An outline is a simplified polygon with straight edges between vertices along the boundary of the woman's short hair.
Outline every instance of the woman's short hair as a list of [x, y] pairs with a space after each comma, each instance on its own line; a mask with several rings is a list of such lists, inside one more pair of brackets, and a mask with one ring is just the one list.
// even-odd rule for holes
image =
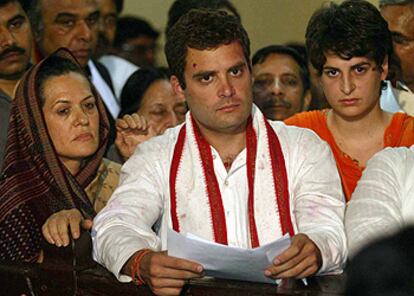
[[328, 6], [317, 10], [312, 16], [309, 22], [306, 32], [306, 44], [310, 61], [321, 76], [323, 67], [326, 62], [326, 54], [331, 53], [348, 60], [354, 57], [366, 57], [375, 61], [380, 68], [386, 56], [390, 57], [393, 51], [392, 35], [388, 28], [387, 22], [385, 21], [376, 7], [367, 1], [351, 0], [343, 2], [339, 5], [332, 3]]

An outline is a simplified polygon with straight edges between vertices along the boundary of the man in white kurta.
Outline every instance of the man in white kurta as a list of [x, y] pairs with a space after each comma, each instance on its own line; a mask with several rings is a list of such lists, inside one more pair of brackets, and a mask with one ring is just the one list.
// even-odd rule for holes
[[[161, 250], [167, 250], [167, 228], [171, 228], [169, 180], [170, 166], [180, 126], [167, 130], [166, 134], [141, 144], [122, 168], [120, 185], [111, 198], [108, 206], [102, 210], [94, 223], [94, 256], [97, 261], [102, 263], [122, 281], [129, 281], [131, 278], [120, 274], [121, 269], [129, 257], [138, 250], [146, 248]], [[289, 184], [291, 215], [294, 220], [295, 233], [306, 233], [321, 249], [323, 261], [320, 273], [339, 270], [346, 256], [345, 249], [345, 236], [343, 228], [343, 220], [344, 203], [339, 178], [329, 146], [309, 130], [288, 126], [278, 122], [270, 122], [280, 140], [286, 165]], [[247, 218], [246, 150], [242, 151], [236, 158], [228, 172], [217, 152], [212, 146], [212, 157], [224, 204], [229, 245], [246, 248], [250, 247]], [[193, 233], [198, 233], [197, 228], [202, 225], [194, 225]], [[191, 190], [192, 184], [188, 184], [188, 190]], [[157, 232], [151, 230], [154, 224]], [[260, 112], [256, 107], [253, 112]], [[200, 219], [202, 224], [207, 222]]]
[[191, 233], [208, 240], [227, 245], [248, 248], [259, 246], [279, 238], [287, 232], [292, 236], [291, 246], [273, 260], [273, 264], [263, 271], [264, 275], [272, 278], [305, 277], [314, 274], [341, 270], [347, 255], [343, 219], [345, 205], [338, 173], [329, 146], [310, 131], [268, 121], [252, 103], [252, 83], [249, 44], [247, 34], [237, 19], [223, 12], [211, 11], [192, 11], [181, 18], [169, 32], [166, 45], [166, 55], [172, 74], [171, 82], [175, 92], [186, 100], [190, 110], [184, 124], [140, 145], [122, 169], [121, 182], [105, 209], [96, 217], [92, 234], [95, 259], [115, 274], [119, 280], [148, 284], [154, 293], [160, 295], [179, 294], [186, 280], [202, 276], [203, 267], [198, 263], [172, 257], [160, 250], [168, 250], [166, 234], [169, 227], [183, 233]]
[[396, 148], [388, 148], [376, 154], [369, 162], [347, 207], [345, 223], [348, 240], [349, 250], [351, 256], [355, 255], [360, 249], [371, 242], [384, 236], [392, 235], [402, 229], [403, 227], [414, 223], [414, 145], [409, 148], [404, 147]]

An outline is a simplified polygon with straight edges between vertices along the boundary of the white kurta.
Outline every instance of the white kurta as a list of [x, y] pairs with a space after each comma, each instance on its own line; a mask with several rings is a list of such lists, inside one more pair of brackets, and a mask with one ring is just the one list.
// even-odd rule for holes
[[[180, 126], [169, 130], [165, 134], [139, 145], [133, 156], [128, 160], [122, 168], [120, 184], [106, 207], [96, 217], [92, 234], [94, 249], [93, 258], [114, 273], [120, 281], [129, 281], [130, 277], [120, 275], [121, 268], [138, 249], [148, 248], [159, 250], [167, 250], [167, 228], [171, 227], [169, 183], [170, 165]], [[345, 204], [336, 165], [328, 145], [322, 141], [311, 131], [286, 125], [280, 122], [270, 122], [280, 141], [286, 164], [289, 187], [292, 223], [296, 233], [305, 233], [314, 241], [321, 251], [324, 264], [319, 272], [337, 271], [341, 269], [347, 256], [346, 241], [343, 223]], [[217, 152], [212, 148], [214, 167], [223, 201], [229, 244], [240, 247], [250, 247], [248, 228], [247, 202], [248, 190], [246, 170], [246, 150], [242, 151], [235, 160], [229, 172], [227, 172]], [[151, 229], [155, 223], [156, 233]]]
[[373, 157], [369, 161], [347, 207], [345, 221], [348, 238], [349, 251], [351, 256], [355, 255], [358, 250], [374, 240], [386, 235], [390, 235], [401, 229], [405, 225], [414, 223], [414, 145], [409, 148], [404, 147], [394, 148], [387, 148], [378, 153]]

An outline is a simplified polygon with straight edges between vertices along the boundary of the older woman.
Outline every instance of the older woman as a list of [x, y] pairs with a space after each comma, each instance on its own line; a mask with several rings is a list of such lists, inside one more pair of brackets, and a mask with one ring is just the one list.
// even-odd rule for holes
[[17, 89], [11, 112], [5, 161], [0, 181], [0, 259], [31, 261], [38, 261], [41, 253], [42, 227], [44, 237], [51, 243], [61, 246], [69, 243], [68, 226], [73, 237], [78, 238], [80, 222], [85, 228], [91, 228], [91, 220], [104, 205], [117, 185], [120, 166], [103, 158], [108, 139], [109, 124], [101, 99], [86, 77], [82, 69], [67, 50], [62, 49], [41, 62], [26, 73]]
[[[124, 118], [117, 120], [118, 137], [116, 142], [118, 150], [117, 152], [112, 146], [108, 156], [115, 161], [122, 162], [127, 159], [133, 152], [137, 145], [156, 135], [160, 135], [164, 133], [166, 129], [176, 126], [184, 121], [187, 108], [185, 101], [177, 96], [173, 90], [169, 80], [170, 75], [168, 69], [160, 67], [158, 68], [144, 69], [140, 69], [133, 73], [126, 83], [122, 91], [121, 98], [121, 111], [119, 116]], [[119, 143], [123, 140], [122, 135], [126, 130], [127, 124], [131, 125], [133, 120], [137, 121], [137, 115], [133, 115], [135, 112], [145, 118], [146, 122], [141, 124], [147, 128], [143, 134], [133, 137], [129, 137], [130, 143]], [[118, 132], [121, 127], [124, 132]], [[121, 146], [123, 150], [119, 149]]]

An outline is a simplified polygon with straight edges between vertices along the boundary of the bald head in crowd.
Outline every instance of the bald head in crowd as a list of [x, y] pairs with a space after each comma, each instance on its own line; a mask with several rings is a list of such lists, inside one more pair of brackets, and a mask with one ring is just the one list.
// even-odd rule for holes
[[96, 0], [33, 0], [30, 11], [31, 21], [36, 43], [42, 56], [46, 56], [52, 53], [60, 47], [66, 47], [72, 52], [82, 66], [86, 66], [96, 48], [98, 36], [99, 24], [99, 8]]

